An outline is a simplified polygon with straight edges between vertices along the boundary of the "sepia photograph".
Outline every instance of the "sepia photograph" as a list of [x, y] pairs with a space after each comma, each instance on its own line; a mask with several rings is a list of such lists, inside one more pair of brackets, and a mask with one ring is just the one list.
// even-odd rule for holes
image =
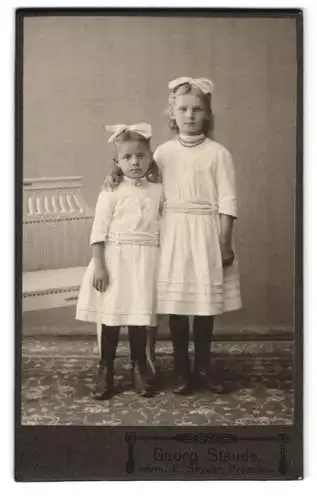
[[[18, 351], [17, 424], [22, 427], [56, 427], [132, 428], [180, 429], [187, 426], [196, 434], [200, 428], [219, 428], [223, 433], [248, 427], [294, 429], [301, 396], [301, 221], [300, 188], [302, 182], [300, 64], [299, 11], [235, 14], [234, 9], [223, 12], [188, 10], [116, 11], [24, 9], [17, 12], [17, 146], [18, 150], [16, 203], [20, 204], [21, 320], [16, 342]], [[152, 458], [157, 462], [168, 461], [166, 449], [158, 445]], [[219, 452], [208, 450], [209, 459], [219, 462]]]

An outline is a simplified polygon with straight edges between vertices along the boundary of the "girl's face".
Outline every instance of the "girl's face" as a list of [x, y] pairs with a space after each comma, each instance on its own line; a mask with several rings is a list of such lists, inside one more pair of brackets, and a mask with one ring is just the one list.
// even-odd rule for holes
[[117, 158], [118, 160], [118, 165], [121, 169], [124, 175], [129, 178], [136, 179], [144, 177], [150, 166], [152, 159], [150, 151], [148, 145], [144, 142], [136, 140], [128, 140], [123, 142], [119, 145]]
[[206, 108], [205, 104], [199, 96], [192, 93], [185, 94], [180, 94], [175, 96], [175, 100], [173, 108], [173, 117], [175, 119], [180, 133], [186, 135], [196, 135], [202, 133], [205, 122], [209, 117], [209, 112]]

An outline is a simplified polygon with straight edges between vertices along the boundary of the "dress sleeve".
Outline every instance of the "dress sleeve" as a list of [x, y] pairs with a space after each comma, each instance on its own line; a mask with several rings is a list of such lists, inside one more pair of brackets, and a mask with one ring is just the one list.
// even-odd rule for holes
[[160, 179], [161, 183], [163, 179], [163, 165], [162, 160], [161, 149], [159, 145], [158, 147], [153, 154], [153, 158], [157, 165], [159, 170]]
[[104, 242], [106, 238], [111, 220], [114, 206], [114, 193], [110, 191], [103, 190], [99, 195], [96, 205], [94, 219], [91, 232], [90, 239], [90, 244], [92, 245], [96, 243]]
[[219, 213], [231, 216], [237, 219], [237, 208], [236, 185], [235, 171], [231, 154], [224, 148], [218, 153], [217, 170], [218, 200]]

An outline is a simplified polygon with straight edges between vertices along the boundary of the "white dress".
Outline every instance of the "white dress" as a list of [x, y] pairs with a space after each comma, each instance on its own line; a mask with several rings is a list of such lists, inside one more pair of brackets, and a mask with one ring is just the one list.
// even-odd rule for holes
[[158, 275], [158, 297], [157, 310], [158, 314], [199, 315], [216, 315], [241, 308], [240, 285], [237, 259], [231, 267], [223, 268], [220, 247], [220, 212], [237, 218], [237, 210], [234, 167], [230, 153], [218, 143], [207, 138], [203, 143], [194, 147], [184, 147], [177, 139], [169, 141], [158, 147], [154, 156], [162, 172], [165, 197], [165, 205], [161, 230], [161, 250]]
[[115, 191], [102, 191], [99, 196], [96, 207], [94, 220], [91, 234], [90, 243], [105, 242], [105, 258], [110, 280], [109, 286], [105, 293], [100, 293], [93, 288], [94, 260], [91, 260], [84, 276], [79, 295], [76, 312], [76, 319], [91, 322], [113, 326], [139, 325], [156, 326], [156, 287], [159, 244], [160, 208], [162, 201], [162, 185], [151, 183], [144, 179], [139, 182], [125, 178]]

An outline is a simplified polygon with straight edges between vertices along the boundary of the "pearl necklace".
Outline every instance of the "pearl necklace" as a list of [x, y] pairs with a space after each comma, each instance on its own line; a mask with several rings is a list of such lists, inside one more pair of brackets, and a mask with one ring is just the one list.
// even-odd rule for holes
[[178, 141], [182, 146], [190, 148], [195, 147], [201, 144], [205, 141], [206, 137], [204, 134], [199, 134], [201, 135], [193, 136], [184, 136], [179, 135], [177, 138]]

